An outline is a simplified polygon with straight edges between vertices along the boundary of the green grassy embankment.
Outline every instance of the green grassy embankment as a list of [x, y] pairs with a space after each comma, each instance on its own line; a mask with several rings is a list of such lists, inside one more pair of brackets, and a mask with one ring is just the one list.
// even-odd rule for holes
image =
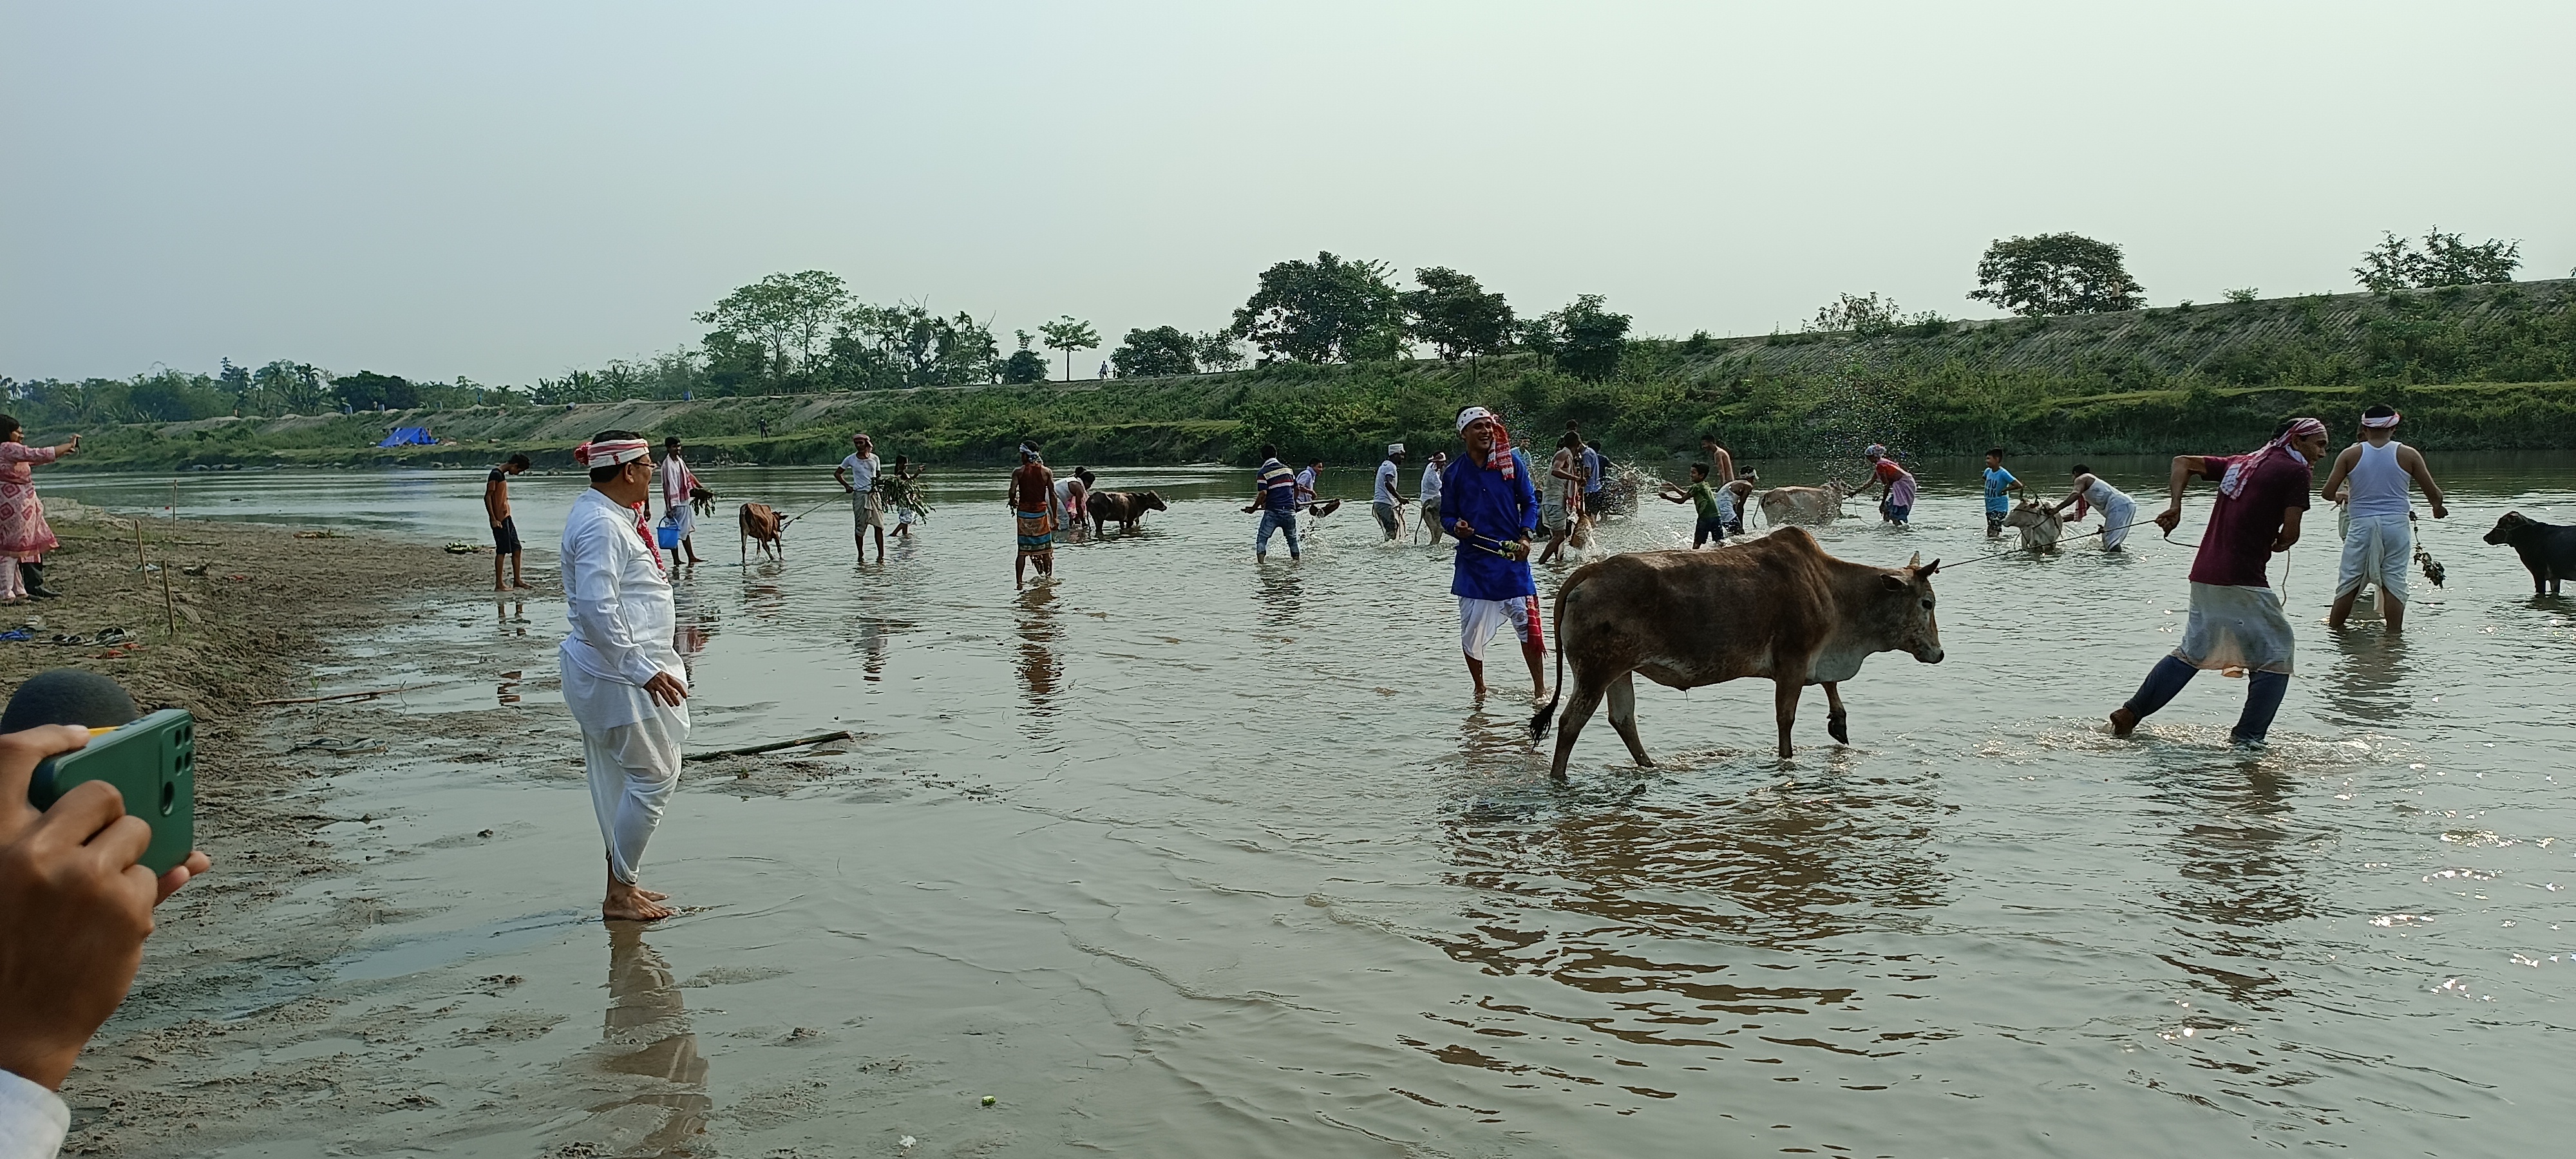
[[[1004, 464], [1022, 439], [1038, 439], [1057, 463], [1247, 462], [1266, 440], [1290, 456], [1366, 463], [1390, 440], [1426, 447], [1450, 442], [1449, 417], [1470, 401], [1502, 407], [1525, 442], [1544, 441], [1571, 419], [1621, 457], [1690, 456], [1705, 429], [1748, 458], [1841, 454], [1876, 440], [1913, 455], [1972, 454], [1998, 443], [2021, 453], [2145, 453], [2248, 445], [2288, 414], [2318, 414], [2342, 429], [2369, 402], [2389, 401], [2406, 412], [2409, 442], [2435, 450], [2576, 447], [2576, 280], [2399, 293], [2316, 296], [2055, 318], [1919, 325], [1880, 335], [1824, 334], [1633, 342], [1616, 376], [1584, 383], [1517, 354], [1469, 367], [1419, 361], [1340, 366], [1285, 365], [1181, 378], [713, 399], [137, 424], [91, 433], [83, 468], [483, 464], [522, 450], [544, 465], [569, 465], [568, 449], [596, 429], [623, 428], [683, 436], [706, 462], [813, 463], [838, 459], [852, 430], [871, 430], [885, 454], [950, 465]], [[395, 425], [424, 425], [456, 445], [380, 450], [372, 445]]]

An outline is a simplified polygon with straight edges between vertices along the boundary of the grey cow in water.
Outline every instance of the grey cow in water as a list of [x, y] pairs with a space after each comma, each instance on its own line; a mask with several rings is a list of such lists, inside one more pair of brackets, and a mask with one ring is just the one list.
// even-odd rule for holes
[[[1791, 734], [1803, 686], [1821, 683], [1829, 699], [1828, 732], [1848, 744], [1847, 715], [1838, 684], [1855, 676], [1869, 654], [1900, 649], [1931, 665], [1943, 660], [1930, 581], [1940, 562], [1880, 568], [1832, 558], [1803, 528], [1786, 527], [1736, 547], [1714, 552], [1674, 550], [1616, 555], [1578, 568], [1561, 585], [1554, 607], [1558, 644], [1558, 696], [1567, 702], [1550, 774], [1561, 780], [1581, 728], [1606, 697], [1611, 723], [1639, 765], [1653, 766], [1635, 728], [1634, 674], [1683, 690], [1752, 676], [1773, 681], [1779, 757], [1792, 756]], [[1532, 720], [1534, 734], [1542, 737], [1559, 702], [1554, 698]], [[1575, 676], [1569, 699], [1563, 670], [1570, 662]]]

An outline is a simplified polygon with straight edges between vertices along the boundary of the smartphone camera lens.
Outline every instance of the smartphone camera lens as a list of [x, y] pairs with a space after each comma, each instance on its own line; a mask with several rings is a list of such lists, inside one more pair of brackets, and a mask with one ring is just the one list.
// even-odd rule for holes
[[165, 816], [171, 815], [175, 809], [177, 793], [176, 780], [165, 780], [161, 787], [161, 794], [160, 813]]

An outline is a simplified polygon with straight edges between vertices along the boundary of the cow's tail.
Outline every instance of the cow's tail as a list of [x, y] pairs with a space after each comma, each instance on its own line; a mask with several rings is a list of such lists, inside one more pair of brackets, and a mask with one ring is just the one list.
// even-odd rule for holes
[[1555, 681], [1550, 700], [1532, 717], [1533, 742], [1543, 739], [1552, 723], [1562, 698], [1564, 674], [1565, 641], [1562, 632], [1562, 606], [1568, 591], [1562, 587], [1554, 600], [1553, 625], [1557, 639]]

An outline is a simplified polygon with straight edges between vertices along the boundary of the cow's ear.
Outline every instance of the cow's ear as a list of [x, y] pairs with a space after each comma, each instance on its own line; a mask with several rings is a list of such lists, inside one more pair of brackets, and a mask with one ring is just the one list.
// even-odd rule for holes
[[1912, 585], [1908, 580], [1897, 574], [1890, 573], [1882, 575], [1883, 587], [1887, 590], [1896, 592], [1909, 591]]
[[1940, 562], [1937, 558], [1929, 564], [1917, 569], [1917, 579], [1929, 578], [1940, 570]]
[[1921, 557], [1919, 551], [1912, 554], [1907, 567], [1914, 568], [1919, 566], [1921, 562]]

